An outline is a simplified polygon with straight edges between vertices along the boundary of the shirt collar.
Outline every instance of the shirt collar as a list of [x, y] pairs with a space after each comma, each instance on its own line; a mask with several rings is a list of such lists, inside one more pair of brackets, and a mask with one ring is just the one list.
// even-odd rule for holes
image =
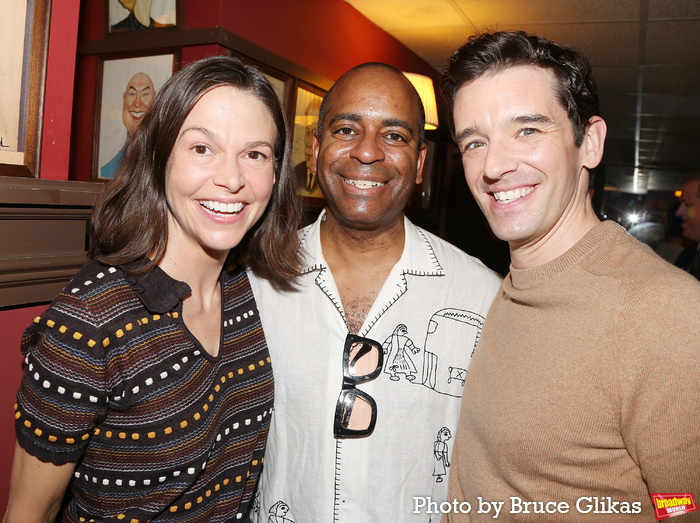
[[[421, 229], [404, 217], [405, 243], [402, 255], [395, 267], [403, 273], [417, 275], [432, 275], [439, 276], [444, 275], [444, 270], [430, 241], [426, 232]], [[301, 230], [300, 238], [305, 256], [303, 263], [302, 274], [326, 268], [327, 264], [322, 252], [320, 233], [321, 222], [325, 219], [326, 209], [324, 209], [314, 223]]]
[[191, 293], [191, 289], [187, 283], [176, 280], [156, 265], [148, 272], [142, 275], [129, 274], [129, 269], [133, 270], [144, 265], [147, 260], [141, 260], [122, 266], [126, 273], [126, 279], [132, 286], [143, 304], [149, 312], [157, 314], [164, 314], [176, 308], [185, 297]]

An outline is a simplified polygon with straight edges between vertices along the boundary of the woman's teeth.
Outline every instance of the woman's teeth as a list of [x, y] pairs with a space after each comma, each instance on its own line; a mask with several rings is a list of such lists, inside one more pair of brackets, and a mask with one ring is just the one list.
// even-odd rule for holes
[[244, 208], [244, 204], [242, 202], [230, 203], [222, 203], [217, 201], [213, 201], [199, 200], [199, 204], [206, 209], [210, 211], [222, 213], [232, 213], [232, 214], [240, 212]]
[[345, 183], [355, 186], [362, 189], [366, 189], [378, 187], [383, 186], [386, 182], [375, 182], [363, 180], [356, 180], [348, 179], [344, 178]]
[[509, 203], [520, 198], [525, 196], [531, 192], [534, 188], [534, 186], [530, 186], [507, 191], [496, 192], [492, 193], [496, 201], [500, 203]]

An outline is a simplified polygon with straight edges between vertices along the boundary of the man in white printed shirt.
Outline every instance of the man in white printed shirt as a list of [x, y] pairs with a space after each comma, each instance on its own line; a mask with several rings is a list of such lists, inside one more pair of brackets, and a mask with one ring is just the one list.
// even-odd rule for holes
[[[435, 521], [428, 504], [445, 501], [453, 434], [458, 420], [460, 400], [467, 369], [489, 306], [499, 286], [500, 278], [478, 261], [408, 221], [403, 213], [415, 184], [420, 183], [425, 154], [423, 108], [418, 94], [401, 72], [388, 65], [372, 63], [353, 68], [339, 79], [323, 102], [314, 143], [314, 161], [327, 207], [316, 222], [300, 232], [306, 263], [292, 290], [275, 289], [269, 282], [251, 274], [251, 281], [260, 309], [275, 376], [275, 407], [253, 520], [304, 523], [337, 521], [351, 523]], [[370, 339], [367, 344], [384, 357], [358, 374], [375, 373], [355, 386], [344, 375], [344, 349], [352, 360], [353, 345], [347, 342], [349, 333]], [[376, 425], [361, 436], [347, 435], [347, 428], [364, 394], [376, 401]], [[354, 396], [356, 402], [338, 405], [341, 390]]]

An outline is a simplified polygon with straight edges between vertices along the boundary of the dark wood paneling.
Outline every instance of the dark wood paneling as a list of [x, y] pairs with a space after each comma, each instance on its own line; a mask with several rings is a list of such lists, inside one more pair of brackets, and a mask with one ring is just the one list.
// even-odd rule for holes
[[0, 264], [0, 307], [14, 306], [49, 301], [58, 293], [87, 260], [88, 230], [92, 206], [96, 196], [103, 188], [102, 184], [0, 177]]

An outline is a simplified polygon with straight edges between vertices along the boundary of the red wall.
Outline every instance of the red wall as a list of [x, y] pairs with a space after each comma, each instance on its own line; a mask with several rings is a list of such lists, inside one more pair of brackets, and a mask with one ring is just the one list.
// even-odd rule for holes
[[29, 326], [33, 319], [46, 309], [46, 305], [8, 310], [0, 312], [0, 369], [2, 369], [2, 379], [0, 379], [0, 445], [3, 450], [0, 454], [0, 516], [5, 513], [13, 452], [15, 443], [14, 428], [14, 406], [16, 394], [21, 379], [22, 367], [22, 356], [20, 350], [20, 340], [25, 328]]
[[[394, 38], [376, 26], [343, 0], [267, 0], [263, 3], [246, 0], [182, 0], [184, 4], [184, 30], [220, 27], [301, 66], [334, 80], [351, 67], [369, 61], [385, 62], [404, 70], [428, 75], [437, 81], [437, 71]], [[83, 1], [81, 6], [79, 41], [99, 40], [103, 38], [103, 1]]]
[[185, 0], [186, 18], [185, 29], [219, 26], [297, 64], [333, 80], [352, 67], [365, 62], [374, 61], [386, 62], [402, 70], [429, 75], [436, 81], [438, 77], [437, 71], [394, 38], [376, 26], [343, 0], [268, 0], [264, 3], [265, 9], [261, 12], [260, 3], [240, 0], [217, 0], [220, 9], [201, 9], [201, 0]]
[[40, 177], [45, 179], [68, 180], [68, 173], [72, 108], [66, 95], [73, 92], [76, 47], [77, 43], [79, 0], [54, 0], [52, 8], [45, 93]]

